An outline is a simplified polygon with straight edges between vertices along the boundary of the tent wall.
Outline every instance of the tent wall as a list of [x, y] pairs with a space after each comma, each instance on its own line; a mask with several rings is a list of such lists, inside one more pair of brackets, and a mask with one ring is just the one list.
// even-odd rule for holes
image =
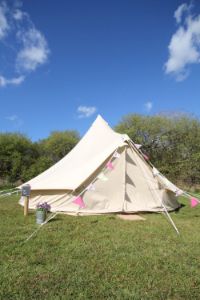
[[[79, 209], [79, 212], [90, 213], [102, 213], [117, 212], [122, 211], [123, 207], [124, 198], [125, 190], [125, 158], [126, 148], [124, 147], [117, 151], [121, 152], [120, 157], [112, 161], [114, 169], [110, 170], [105, 168], [103, 172], [107, 179], [107, 182], [97, 178], [93, 185], [95, 190], [93, 191], [88, 190], [82, 195], [84, 202], [86, 206], [83, 210]], [[78, 210], [77, 205], [73, 204], [72, 210]], [[95, 179], [102, 170], [98, 170], [98, 171], [94, 176]], [[66, 209], [68, 210], [68, 206]]]
[[[121, 147], [118, 151], [120, 154], [120, 158], [113, 160], [114, 171], [111, 171], [105, 168], [105, 166], [110, 157], [97, 169], [87, 181], [74, 192], [70, 191], [43, 190], [33, 191], [31, 192], [30, 203], [30, 208], [34, 209], [39, 202], [48, 202], [51, 206], [51, 211], [57, 211], [79, 213], [105, 213], [121, 211], [123, 206], [124, 198], [125, 182], [125, 147]], [[72, 202], [74, 197], [78, 196], [80, 192], [84, 190], [92, 181], [93, 183], [94, 190], [92, 191], [87, 190], [81, 195], [86, 206], [86, 208], [82, 209], [77, 205]], [[97, 177], [101, 172], [103, 168], [104, 172], [103, 172], [107, 179], [107, 181], [103, 181]]]
[[[60, 206], [64, 203], [67, 203], [68, 201], [71, 197], [71, 191], [61, 190], [33, 190], [35, 191], [31, 191], [31, 195], [29, 201], [29, 208], [31, 209], [35, 209], [37, 204], [40, 203], [46, 202], [51, 205], [51, 210], [53, 211], [57, 211]], [[24, 203], [24, 201], [23, 196], [20, 200], [20, 204], [23, 205]]]
[[[162, 188], [160, 184], [153, 174], [152, 169], [138, 153], [138, 151], [128, 145], [120, 148], [118, 150], [120, 157], [112, 160], [112, 162], [114, 169], [110, 170], [105, 167], [112, 155], [107, 158], [104, 162], [77, 190], [73, 192], [69, 190], [34, 190], [31, 192], [30, 203], [30, 208], [35, 209], [38, 202], [48, 202], [51, 206], [51, 211], [58, 211], [76, 214], [91, 214], [120, 212], [130, 212], [147, 211], [152, 212], [163, 211], [162, 203], [166, 206], [167, 210], [173, 210], [180, 206], [173, 193]], [[74, 197], [78, 196], [80, 192], [86, 207], [82, 209], [73, 202]], [[102, 172], [102, 170], [108, 181], [104, 181], [98, 178], [98, 175]], [[92, 181], [93, 183], [94, 190], [85, 190], [86, 188]]]
[[[114, 169], [115, 170], [111, 171], [105, 167], [107, 163], [112, 156], [111, 154], [98, 169], [74, 192], [70, 191], [62, 190], [35, 190], [31, 191], [30, 203], [29, 207], [32, 209], [36, 208], [37, 203], [42, 202], [48, 202], [51, 206], [51, 211], [71, 212], [76, 213], [106, 213], [113, 212], [122, 211], [124, 199], [125, 181], [125, 148], [124, 146], [118, 149], [120, 157], [112, 161]], [[73, 199], [81, 193], [92, 181], [95, 191], [86, 191], [81, 195], [87, 208], [81, 209], [80, 210], [79, 206], [73, 203]], [[103, 181], [97, 178], [102, 171], [102, 170], [108, 181]], [[20, 203], [23, 205], [23, 198]]]
[[156, 189], [158, 189], [158, 184], [149, 169], [145, 162], [139, 157], [138, 153], [136, 153], [134, 149], [128, 148], [126, 155], [126, 198], [124, 210], [127, 211], [156, 211], [159, 206], [160, 209], [161, 203], [161, 199], [156, 194]]
[[126, 155], [126, 190], [124, 206], [124, 211], [130, 212], [145, 211], [163, 211], [162, 201], [167, 208], [173, 210], [180, 206], [175, 197], [172, 197], [172, 193], [165, 190], [161, 187], [157, 180], [153, 175], [151, 167], [149, 166], [143, 158], [141, 158], [137, 151], [131, 147], [128, 147]]
[[105, 121], [99, 116], [97, 118], [90, 128], [84, 136], [79, 142], [68, 154], [55, 164], [34, 178], [27, 182], [27, 183], [31, 185], [32, 190], [75, 190], [82, 185], [85, 180], [90, 177], [92, 173], [96, 171], [103, 162], [119, 147], [124, 146], [124, 138], [128, 140], [128, 137], [120, 134], [113, 131]]

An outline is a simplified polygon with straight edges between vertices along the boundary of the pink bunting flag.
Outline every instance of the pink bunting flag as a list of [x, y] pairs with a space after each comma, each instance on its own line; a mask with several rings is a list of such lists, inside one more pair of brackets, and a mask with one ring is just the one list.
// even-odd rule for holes
[[84, 202], [82, 198], [83, 197], [78, 196], [80, 197], [75, 198], [72, 202], [78, 205], [79, 205], [80, 208], [85, 208], [86, 207]]
[[111, 161], [109, 161], [106, 165], [106, 166], [109, 170], [113, 170], [114, 168], [114, 167]]
[[191, 205], [191, 207], [194, 207], [198, 205], [199, 204], [199, 200], [193, 197], [193, 198], [190, 199]]
[[148, 156], [145, 154], [143, 154], [143, 156], [145, 160], [149, 160], [149, 156]]

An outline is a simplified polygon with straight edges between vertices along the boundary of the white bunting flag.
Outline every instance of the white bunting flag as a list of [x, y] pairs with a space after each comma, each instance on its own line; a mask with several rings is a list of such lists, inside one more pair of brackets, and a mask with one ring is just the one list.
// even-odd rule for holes
[[179, 189], [177, 191], [176, 189], [175, 196], [177, 197], [182, 195], [183, 193], [183, 191]]
[[156, 176], [160, 174], [160, 173], [154, 166], [152, 171], [154, 176]]
[[120, 156], [120, 155], [116, 150], [113, 156], [115, 158], [119, 158]]
[[137, 149], [139, 149], [143, 146], [141, 144], [134, 144]]
[[91, 183], [86, 189], [87, 190], [91, 191], [95, 191], [95, 187], [94, 184]]
[[103, 181], [107, 181], [108, 179], [102, 171], [98, 176], [97, 178]]

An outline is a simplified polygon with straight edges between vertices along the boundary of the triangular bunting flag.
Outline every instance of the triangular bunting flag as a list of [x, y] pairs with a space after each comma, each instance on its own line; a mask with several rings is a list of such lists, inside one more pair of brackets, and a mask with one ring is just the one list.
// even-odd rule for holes
[[86, 207], [84, 202], [82, 198], [83, 197], [78, 196], [80, 197], [75, 198], [72, 202], [75, 204], [79, 205], [80, 208], [85, 208]]
[[145, 154], [143, 154], [143, 156], [145, 160], [149, 160], [149, 156], [148, 156]]
[[122, 140], [123, 141], [127, 141], [128, 137], [126, 134], [124, 134], [121, 136]]
[[160, 173], [154, 166], [152, 171], [154, 176], [156, 176], [160, 174]]
[[199, 204], [199, 200], [193, 197], [193, 198], [190, 199], [191, 205], [191, 207], [194, 207], [198, 205]]
[[109, 170], [113, 170], [114, 168], [114, 167], [111, 161], [109, 161], [106, 165], [106, 166]]
[[177, 190], [175, 195], [177, 196], [175, 197], [181, 196], [183, 193], [183, 191], [179, 189]]
[[120, 156], [120, 154], [116, 151], [113, 155], [114, 158], [119, 158]]
[[143, 146], [141, 144], [134, 144], [137, 149], [139, 149]]
[[95, 187], [94, 184], [91, 183], [86, 189], [87, 190], [91, 191], [95, 191]]
[[102, 171], [98, 176], [97, 178], [103, 181], [107, 181], [108, 179], [104, 174]]

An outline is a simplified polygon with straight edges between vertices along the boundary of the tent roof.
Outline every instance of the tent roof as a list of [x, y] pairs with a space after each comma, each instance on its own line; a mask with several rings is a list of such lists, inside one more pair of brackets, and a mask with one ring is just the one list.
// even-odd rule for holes
[[62, 159], [54, 165], [39, 175], [28, 182], [27, 183], [31, 185], [31, 190], [74, 190], [80, 186], [116, 149], [124, 145], [125, 141], [129, 140], [128, 136], [117, 133], [113, 131], [100, 115], [98, 116], [88, 131], [75, 147]]

